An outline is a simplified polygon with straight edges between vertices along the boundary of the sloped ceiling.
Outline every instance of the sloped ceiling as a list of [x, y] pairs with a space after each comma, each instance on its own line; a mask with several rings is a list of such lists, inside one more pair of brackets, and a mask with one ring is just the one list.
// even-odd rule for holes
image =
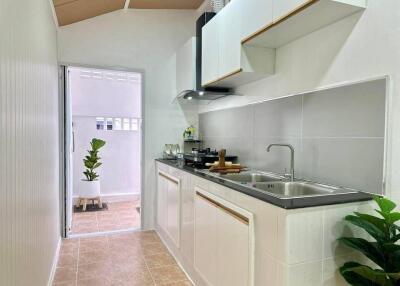
[[129, 0], [57, 0], [53, 0], [54, 5], [59, 25], [60, 26], [68, 25], [77, 22], [111, 12], [117, 10], [126, 8], [137, 9], [197, 9], [205, 0]]

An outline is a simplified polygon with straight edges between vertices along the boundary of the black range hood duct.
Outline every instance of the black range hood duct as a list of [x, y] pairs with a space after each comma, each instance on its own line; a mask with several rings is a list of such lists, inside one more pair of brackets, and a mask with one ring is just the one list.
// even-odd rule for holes
[[183, 92], [179, 97], [190, 100], [192, 99], [201, 100], [213, 100], [227, 96], [233, 94], [231, 88], [215, 87], [202, 87], [202, 30], [203, 26], [211, 20], [217, 13], [211, 12], [204, 12], [198, 19], [196, 23], [196, 90], [187, 90]]

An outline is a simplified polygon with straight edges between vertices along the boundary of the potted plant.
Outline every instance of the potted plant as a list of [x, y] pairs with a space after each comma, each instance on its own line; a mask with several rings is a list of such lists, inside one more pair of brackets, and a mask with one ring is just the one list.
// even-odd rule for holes
[[195, 136], [196, 128], [194, 126], [190, 125], [191, 126], [187, 127], [183, 133], [183, 136], [185, 140], [193, 140]]
[[107, 143], [101, 139], [93, 138], [90, 144], [92, 149], [87, 151], [88, 153], [83, 160], [86, 170], [82, 173], [85, 175], [85, 179], [81, 180], [79, 192], [80, 201], [82, 199], [87, 199], [98, 198], [100, 207], [101, 202], [100, 201], [100, 182], [98, 179], [99, 175], [94, 171], [102, 165], [100, 161], [101, 158], [98, 155], [99, 149], [103, 147]]
[[379, 207], [376, 211], [380, 216], [376, 216], [355, 212], [354, 215], [345, 216], [345, 220], [352, 224], [365, 230], [375, 241], [369, 241], [363, 238], [343, 237], [339, 239], [340, 242], [360, 252], [379, 268], [372, 267], [355, 262], [346, 262], [340, 269], [340, 273], [349, 284], [355, 286], [400, 286], [400, 246], [398, 242], [400, 238], [400, 227], [396, 224], [400, 219], [400, 213], [395, 211], [396, 205], [392, 200], [377, 196], [373, 198]]

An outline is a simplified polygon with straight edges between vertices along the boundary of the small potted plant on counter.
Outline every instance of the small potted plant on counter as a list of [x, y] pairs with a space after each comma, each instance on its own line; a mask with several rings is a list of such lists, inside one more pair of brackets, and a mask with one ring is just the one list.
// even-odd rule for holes
[[82, 173], [85, 175], [85, 179], [81, 180], [79, 191], [79, 197], [77, 207], [83, 204], [83, 211], [87, 210], [86, 209], [87, 200], [94, 199], [98, 201], [99, 208], [102, 208], [102, 204], [100, 194], [100, 181], [98, 180], [99, 176], [96, 172], [96, 169], [100, 167], [102, 164], [100, 161], [101, 158], [98, 155], [100, 147], [101, 148], [107, 143], [101, 139], [93, 138], [90, 143], [91, 147], [91, 150], [88, 150], [88, 156], [87, 154], [83, 160], [86, 170]]
[[400, 245], [398, 244], [400, 237], [400, 227], [396, 224], [400, 219], [400, 213], [394, 211], [396, 207], [395, 203], [388, 199], [377, 196], [373, 198], [379, 207], [376, 211], [380, 217], [356, 212], [353, 215], [345, 216], [345, 220], [356, 226], [361, 228], [367, 232], [375, 241], [369, 241], [363, 238], [343, 237], [339, 239], [340, 242], [361, 253], [379, 267], [377, 269], [355, 262], [346, 262], [340, 269], [340, 273], [349, 284], [355, 286], [400, 286]]
[[195, 138], [196, 128], [194, 126], [190, 125], [191, 126], [187, 127], [183, 133], [183, 136], [185, 140], [194, 140]]

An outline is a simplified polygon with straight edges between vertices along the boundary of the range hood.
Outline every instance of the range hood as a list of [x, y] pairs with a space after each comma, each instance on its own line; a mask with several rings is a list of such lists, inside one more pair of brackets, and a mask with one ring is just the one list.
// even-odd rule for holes
[[202, 73], [202, 30], [203, 26], [211, 20], [217, 13], [211, 12], [204, 12], [199, 18], [196, 23], [196, 90], [186, 90], [180, 93], [177, 97], [189, 100], [213, 100], [224, 97], [229, 95], [233, 95], [233, 91], [229, 88], [217, 87], [202, 87], [202, 77], [201, 79]]

